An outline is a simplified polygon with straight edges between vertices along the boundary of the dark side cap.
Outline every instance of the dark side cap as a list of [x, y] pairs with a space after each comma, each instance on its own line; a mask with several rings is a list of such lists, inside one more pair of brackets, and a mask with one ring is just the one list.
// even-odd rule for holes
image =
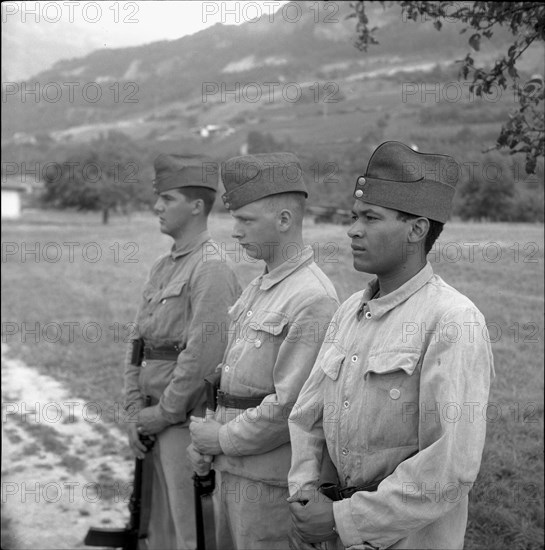
[[195, 155], [161, 154], [154, 160], [155, 178], [153, 181], [153, 185], [155, 193], [160, 193], [171, 189], [187, 187], [201, 187], [211, 189], [217, 192], [218, 182], [218, 164], [209, 158]]
[[274, 153], [259, 154], [234, 157], [221, 164], [221, 177], [226, 191], [222, 198], [227, 209], [236, 210], [247, 204], [272, 195], [291, 192], [303, 192], [308, 198], [308, 192], [304, 182], [302, 169], [298, 159], [293, 153], [280, 152]]
[[395, 141], [389, 141], [380, 145], [370, 158], [365, 174], [358, 178], [353, 196], [361, 201], [423, 217], [443, 223], [447, 221], [450, 215], [456, 185], [459, 179], [460, 169], [454, 158], [446, 155], [422, 153], [415, 151], [405, 144]]

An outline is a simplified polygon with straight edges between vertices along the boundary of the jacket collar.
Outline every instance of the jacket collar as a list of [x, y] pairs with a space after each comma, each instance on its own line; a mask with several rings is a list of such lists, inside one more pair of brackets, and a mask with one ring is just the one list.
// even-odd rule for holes
[[374, 279], [370, 282], [365, 290], [357, 312], [357, 317], [359, 321], [363, 314], [368, 310], [374, 318], [379, 318], [409, 298], [424, 286], [430, 280], [433, 275], [433, 268], [428, 261], [425, 266], [415, 275], [401, 286], [392, 292], [383, 297], [372, 299], [379, 289], [378, 279]]
[[176, 249], [174, 244], [172, 247], [170, 255], [173, 261], [194, 251], [203, 245], [203, 244], [211, 239], [209, 232], [206, 230], [199, 234], [192, 240], [187, 243], [181, 247]]
[[300, 255], [295, 260], [287, 260], [273, 270], [268, 272], [266, 268], [263, 274], [256, 280], [256, 284], [260, 284], [260, 290], [267, 290], [285, 279], [299, 268], [312, 262], [314, 258], [314, 252], [311, 246], [305, 246], [302, 250]]

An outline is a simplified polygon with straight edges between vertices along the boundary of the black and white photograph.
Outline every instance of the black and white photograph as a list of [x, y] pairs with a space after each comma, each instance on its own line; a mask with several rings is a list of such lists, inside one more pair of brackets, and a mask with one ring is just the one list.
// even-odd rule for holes
[[545, 4], [538, 2], [260, 0], [10, 1], [2, 2], [1, 205], [1, 375], [2, 411], [1, 548], [9, 550], [121, 549], [126, 550], [539, 550], [545, 547], [544, 428]]

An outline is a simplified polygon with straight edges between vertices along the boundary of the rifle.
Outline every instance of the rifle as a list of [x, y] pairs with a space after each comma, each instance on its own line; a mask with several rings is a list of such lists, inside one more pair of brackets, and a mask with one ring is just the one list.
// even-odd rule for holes
[[[152, 457], [148, 453], [144, 459], [135, 459], [134, 479], [133, 488], [129, 503], [130, 518], [126, 527], [122, 528], [103, 528], [91, 527], [88, 531], [83, 543], [88, 546], [93, 546], [113, 548], [121, 548], [124, 550], [139, 550], [139, 542], [147, 538], [147, 521], [142, 521], [142, 505], [143, 483], [151, 480]], [[149, 452], [154, 442], [150, 437], [146, 436], [140, 435], [140, 439], [147, 448]], [[146, 406], [149, 406], [150, 400], [149, 395], [146, 399]]]
[[[216, 550], [214, 515], [212, 496], [215, 486], [215, 472], [211, 467], [207, 474], [201, 475], [195, 472], [193, 476], [194, 486], [194, 497], [196, 522], [197, 550]], [[207, 400], [207, 413], [215, 411], [217, 404], [217, 391], [219, 387], [221, 372], [218, 372], [204, 379], [206, 388]], [[205, 525], [209, 527], [205, 531]]]

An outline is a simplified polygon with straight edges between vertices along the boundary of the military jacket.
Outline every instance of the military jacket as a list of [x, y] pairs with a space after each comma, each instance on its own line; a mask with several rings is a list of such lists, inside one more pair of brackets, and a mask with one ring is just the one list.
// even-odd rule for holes
[[214, 370], [222, 358], [227, 342], [220, 328], [228, 322], [228, 310], [237, 299], [241, 291], [236, 276], [220, 252], [220, 247], [210, 239], [208, 232], [203, 232], [191, 243], [159, 258], [152, 268], [149, 278], [144, 287], [135, 323], [135, 336], [144, 338], [146, 345], [152, 346], [177, 345], [181, 350], [176, 361], [168, 360], [144, 360], [141, 366], [130, 365], [130, 348], [125, 363], [125, 408], [134, 412], [142, 408], [144, 396], [149, 395], [158, 400], [161, 414], [172, 423], [188, 422], [192, 410], [201, 416], [205, 407], [205, 389], [203, 379]]
[[245, 477], [286, 487], [291, 457], [289, 438], [288, 419], [292, 407], [304, 382], [310, 373], [330, 321], [339, 303], [334, 286], [314, 261], [312, 248], [306, 246], [298, 258], [284, 263], [270, 272], [266, 272], [251, 282], [230, 311], [229, 343], [221, 365], [221, 390], [231, 395], [262, 398], [261, 405], [244, 410], [219, 406], [215, 418], [223, 424], [219, 432], [219, 440], [223, 453], [215, 457], [215, 468]]
[[333, 503], [336, 527], [345, 548], [366, 548], [365, 543], [381, 548], [462, 548], [467, 519], [468, 493], [478, 473], [485, 439], [489, 387], [493, 364], [490, 342], [484, 318], [472, 302], [434, 274], [429, 262], [419, 273], [395, 291], [377, 299], [371, 299], [379, 288], [375, 279], [364, 292], [355, 294], [342, 304], [334, 318], [311, 374], [304, 386], [290, 417], [293, 457], [289, 478], [290, 490], [295, 498], [297, 489], [316, 489], [322, 456], [326, 449], [335, 464], [341, 487], [360, 486], [382, 480], [376, 492], [358, 491], [352, 497]]

